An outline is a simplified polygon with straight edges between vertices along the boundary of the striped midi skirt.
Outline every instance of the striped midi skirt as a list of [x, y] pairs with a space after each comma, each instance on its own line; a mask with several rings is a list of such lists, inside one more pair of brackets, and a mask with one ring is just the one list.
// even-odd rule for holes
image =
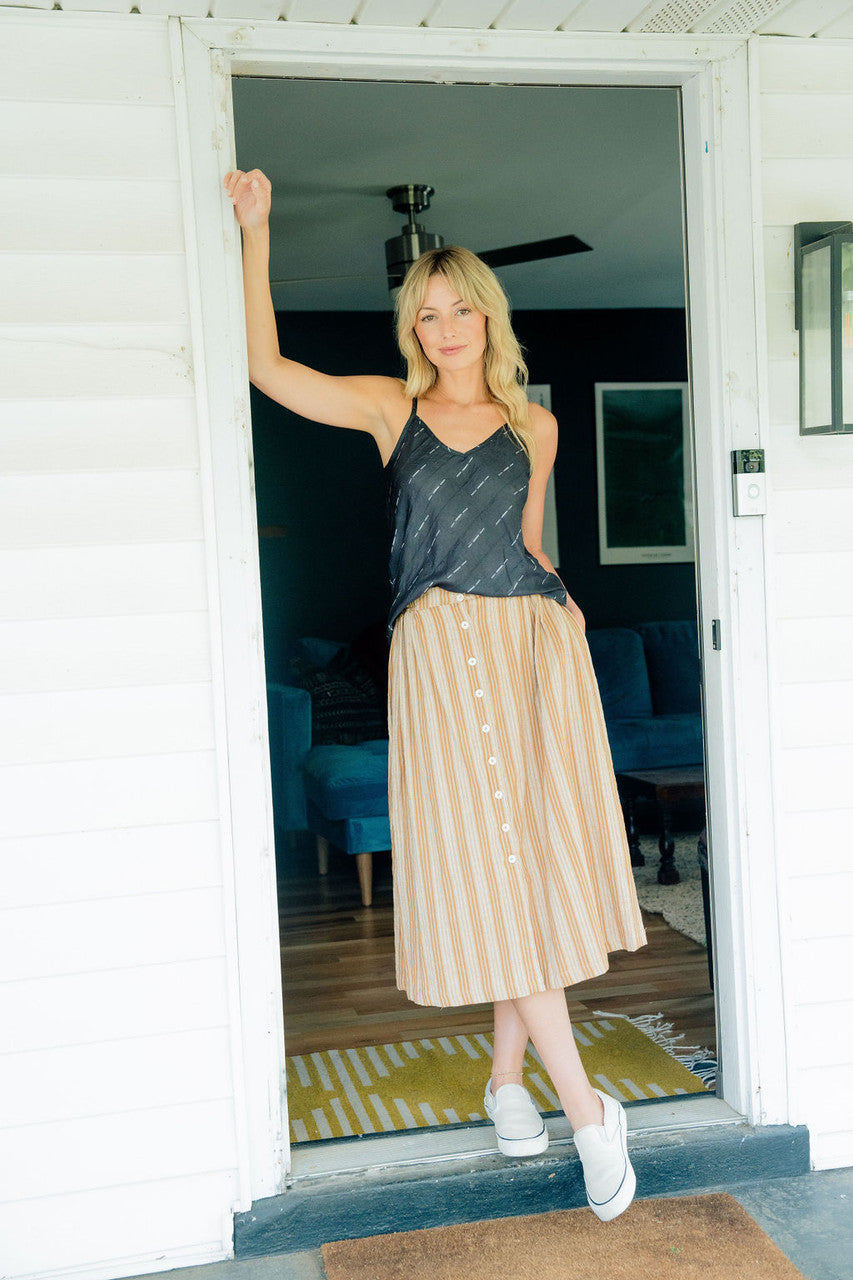
[[417, 1004], [444, 1007], [499, 1000], [572, 985], [607, 971], [612, 950], [635, 950], [646, 943], [596, 677], [582, 627], [565, 607], [545, 595], [489, 597], [431, 587], [400, 614], [392, 634], [389, 670], [389, 809], [391, 826], [397, 986]]

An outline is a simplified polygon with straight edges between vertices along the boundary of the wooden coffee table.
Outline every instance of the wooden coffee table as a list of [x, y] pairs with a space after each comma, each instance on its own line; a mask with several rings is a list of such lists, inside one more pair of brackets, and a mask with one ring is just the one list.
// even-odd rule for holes
[[627, 771], [616, 774], [619, 792], [627, 810], [626, 824], [632, 866], [643, 866], [645, 860], [640, 850], [635, 808], [637, 796], [646, 796], [654, 799], [658, 807], [661, 830], [659, 841], [661, 857], [657, 878], [660, 884], [669, 885], [679, 883], [680, 877], [674, 860], [674, 842], [670, 833], [672, 806], [680, 800], [705, 797], [704, 769], [702, 765], [691, 765]]

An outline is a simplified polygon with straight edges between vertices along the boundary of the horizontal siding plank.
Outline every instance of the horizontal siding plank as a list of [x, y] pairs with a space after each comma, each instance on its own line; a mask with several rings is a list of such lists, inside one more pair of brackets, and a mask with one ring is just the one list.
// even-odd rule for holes
[[[787, 967], [792, 997], [797, 1005], [808, 1005], [814, 1002], [817, 993], [821, 1002], [848, 1001], [850, 997], [850, 974], [853, 969], [853, 937], [835, 937], [792, 941], [790, 945], [790, 962]], [[796, 1056], [796, 1044], [792, 1050]]]
[[3, 890], [2, 907], [7, 908], [91, 900], [218, 886], [222, 880], [219, 825], [215, 822], [207, 822], [71, 833], [4, 840], [0, 845], [0, 854], [6, 866], [15, 866], [15, 877], [7, 877]]
[[201, 540], [178, 543], [163, 543], [0, 550], [0, 577], [4, 588], [0, 596], [1, 619], [48, 619], [191, 612], [207, 609], [205, 549]]
[[[799, 364], [797, 358], [789, 357], [784, 359], [768, 359], [768, 418], [770, 425], [770, 435], [768, 443], [772, 444], [774, 434], [781, 424], [798, 426], [799, 418]], [[772, 467], [772, 458], [767, 463]], [[774, 478], [771, 474], [771, 485]]]
[[850, 46], [813, 40], [805, 41], [780, 37], [776, 39], [764, 38], [758, 41], [759, 81], [762, 93], [778, 92], [791, 93], [805, 92], [819, 95], [853, 91], [850, 73]]
[[0, 624], [0, 695], [113, 689], [121, 686], [178, 685], [210, 681], [212, 675], [209, 631], [210, 621], [207, 612], [156, 615], [152, 616], [120, 616], [115, 618], [53, 619]]
[[794, 292], [794, 235], [792, 226], [774, 226], [764, 225], [763, 232], [764, 285], [768, 292]]
[[13, 981], [91, 972], [124, 970], [149, 965], [161, 965], [220, 956], [225, 954], [223, 893], [217, 886], [178, 892], [11, 909], [2, 911], [4, 980]]
[[214, 748], [215, 738], [212, 693], [209, 682], [185, 685], [151, 686], [8, 695], [0, 698], [0, 720], [5, 726], [0, 744], [0, 765], [44, 764], [52, 762], [203, 751]]
[[194, 391], [192, 365], [186, 355], [159, 350], [153, 345], [140, 349], [93, 348], [83, 343], [71, 344], [60, 341], [34, 341], [10, 340], [0, 335], [0, 360], [4, 368], [4, 376], [0, 389], [0, 401], [28, 399], [66, 399], [77, 396], [86, 399], [108, 397], [122, 398], [146, 397], [155, 402], [160, 397], [192, 396]]
[[[7, 253], [0, 255], [0, 325], [70, 325], [74, 326], [128, 324], [138, 327], [150, 324], [186, 325], [188, 309], [185, 259], [182, 254], [113, 253], [109, 254]], [[121, 333], [111, 335], [108, 330], [101, 339], [108, 349], [123, 345]], [[85, 343], [87, 335], [81, 332], [79, 342]]]
[[849, 613], [845, 616], [840, 610], [850, 608], [849, 593], [843, 593], [843, 584], [838, 584], [839, 595], [845, 594], [837, 616], [788, 619], [779, 619], [776, 627], [778, 680], [781, 686], [829, 682], [844, 682], [853, 680], [853, 616]]
[[148, 1181], [231, 1170], [235, 1165], [233, 1104], [228, 1100], [216, 1100], [121, 1115], [103, 1116], [4, 1130], [5, 1159], [0, 1166], [0, 1200], [57, 1195]]
[[6, 1037], [7, 1048], [22, 1052], [59, 1046], [121, 1040], [228, 1024], [229, 1016], [227, 973], [225, 957], [211, 957], [104, 972], [63, 975], [0, 983], [0, 1008], [6, 1029], [14, 1028], [14, 1035]]
[[12, 1275], [33, 1277], [74, 1272], [92, 1275], [94, 1259], [99, 1262], [98, 1275], [115, 1274], [115, 1258], [121, 1258], [123, 1271], [147, 1274], [155, 1268], [186, 1266], [188, 1259], [196, 1263], [223, 1259], [232, 1255], [231, 1243], [223, 1238], [223, 1224], [238, 1196], [236, 1172], [226, 1171], [43, 1197], [0, 1205], [0, 1236], [4, 1244], [4, 1262]]
[[[845, 682], [838, 681], [814, 680], [810, 683], [784, 684], [779, 692], [779, 714], [782, 746], [787, 747], [853, 745], [853, 673], [851, 679]], [[812, 669], [817, 668], [816, 674], [822, 674], [819, 655], [812, 651], [811, 657]], [[822, 619], [820, 624], [812, 623], [812, 631], [823, 629]], [[853, 669], [853, 652], [848, 657]]]
[[[853, 870], [842, 873], [811, 878], [808, 873], [792, 879], [789, 895], [791, 938], [809, 940], [821, 938], [848, 937], [853, 939], [853, 922], [850, 909], [853, 902]], [[848, 1060], [853, 1063], [853, 1052]], [[849, 1003], [853, 1008], [853, 995]]]
[[0, 99], [0, 132], [4, 137], [2, 168], [5, 174], [33, 177], [38, 175], [105, 178], [156, 178], [159, 186], [164, 178], [176, 179], [180, 176], [174, 107], [142, 104], [45, 102], [19, 102]]
[[0, 474], [88, 471], [155, 470], [186, 470], [199, 466], [198, 430], [195, 405], [189, 397], [159, 400], [155, 414], [149, 401], [68, 400], [7, 402], [4, 411], [4, 425], [0, 443]]
[[[848, 479], [848, 487], [814, 490], [775, 490], [772, 495], [775, 547], [777, 553], [853, 550], [853, 510]], [[836, 455], [838, 468], [843, 469], [845, 460], [853, 461], [853, 437], [849, 437]]]
[[122, 180], [87, 178], [0, 175], [0, 243], [7, 252], [49, 250], [53, 252], [123, 252], [169, 253], [183, 251], [183, 230], [179, 182], [175, 179], [159, 179], [149, 174], [144, 180]]
[[22, 102], [94, 102], [163, 105], [174, 103], [167, 23], [143, 18], [131, 23], [90, 22], [84, 25], [51, 18], [37, 21], [29, 14], [0, 13], [3, 20], [3, 37], [0, 41], [0, 98]]
[[783, 157], [853, 157], [853, 94], [849, 90], [839, 94], [826, 94], [793, 95], [786, 92], [762, 93], [760, 100], [760, 144], [763, 159]]
[[140, 471], [104, 474], [76, 473], [72, 481], [61, 475], [47, 475], [0, 477], [0, 547], [36, 547], [125, 543], [137, 541], [182, 541], [204, 537], [199, 476], [196, 471]]
[[768, 290], [765, 295], [765, 310], [767, 350], [769, 357], [775, 359], [798, 358], [799, 352], [799, 334], [795, 327], [794, 302], [794, 291], [772, 291]]
[[[848, 586], [853, 580], [853, 550], [835, 552], [831, 551], [791, 553], [774, 557], [772, 567], [776, 597], [775, 612], [777, 619], [808, 619], [807, 626], [814, 628], [813, 619], [853, 614], [853, 593]], [[792, 632], [792, 643], [802, 642], [810, 647], [813, 642], [813, 633], [807, 637], [804, 630], [798, 634]]]
[[[849, 488], [849, 469], [853, 462], [853, 437], [829, 436], [801, 436], [797, 420], [773, 424], [766, 448], [773, 490], [821, 490]], [[793, 407], [794, 415], [797, 411], [795, 403]]]
[[853, 1129], [853, 1062], [838, 1065], [824, 1065], [802, 1068], [796, 1071], [795, 1090], [802, 1111], [810, 1128], [827, 1131]]
[[4, 1087], [0, 1094], [0, 1126], [16, 1127], [155, 1109], [226, 1098], [232, 1090], [228, 1024], [217, 1028], [185, 1030], [158, 1036], [139, 1036], [121, 1041], [102, 1042], [4, 1055], [3, 1072]]
[[772, 225], [793, 224], [801, 221], [850, 220], [849, 211], [853, 205], [853, 166], [842, 164], [832, 157], [810, 157], [763, 159], [761, 166], [761, 184], [764, 222]]
[[15, 766], [0, 768], [0, 838], [173, 823], [206, 821], [219, 818], [216, 757], [214, 751], [205, 752]]
[[850, 795], [850, 808], [839, 807], [816, 813], [782, 813], [776, 828], [776, 839], [780, 865], [790, 875], [810, 874], [816, 877], [850, 870], [850, 833], [853, 828], [853, 795]]
[[779, 750], [777, 763], [781, 808], [789, 812], [829, 809], [838, 805], [840, 799], [846, 800], [850, 789], [850, 781], [853, 776], [853, 747], [811, 747]]
[[796, 1008], [796, 1026], [797, 1059], [799, 1067], [827, 1066], [853, 1063], [853, 999], [828, 1003], [822, 1003]]

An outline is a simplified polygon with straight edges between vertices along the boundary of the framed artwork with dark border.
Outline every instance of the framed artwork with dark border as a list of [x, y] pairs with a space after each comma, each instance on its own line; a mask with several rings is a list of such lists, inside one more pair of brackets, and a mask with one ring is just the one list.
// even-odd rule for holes
[[597, 482], [599, 521], [599, 556], [601, 565], [694, 561], [693, 468], [688, 389], [687, 382], [595, 383]]

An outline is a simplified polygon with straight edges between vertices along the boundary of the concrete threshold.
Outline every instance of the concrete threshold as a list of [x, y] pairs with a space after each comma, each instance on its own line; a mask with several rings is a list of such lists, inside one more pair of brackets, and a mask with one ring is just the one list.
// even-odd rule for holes
[[[420, 1130], [296, 1146], [288, 1189], [283, 1194], [260, 1200], [234, 1219], [235, 1260], [318, 1248], [325, 1241], [581, 1206], [586, 1203], [582, 1171], [564, 1115], [546, 1117], [552, 1142], [544, 1155], [512, 1160], [498, 1155], [491, 1124]], [[668, 1195], [735, 1182], [746, 1183], [809, 1172], [808, 1133], [806, 1127], [774, 1126], [754, 1128], [718, 1098], [703, 1094], [627, 1106], [630, 1151], [642, 1197]]]

